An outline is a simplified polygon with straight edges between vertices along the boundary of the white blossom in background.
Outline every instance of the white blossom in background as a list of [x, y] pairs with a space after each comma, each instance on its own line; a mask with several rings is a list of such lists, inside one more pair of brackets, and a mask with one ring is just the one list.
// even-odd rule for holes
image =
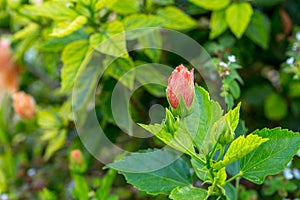
[[283, 172], [283, 174], [287, 180], [293, 179], [293, 177], [294, 177], [291, 169], [290, 168], [286, 168]]
[[300, 179], [300, 171], [298, 169], [294, 168], [293, 170], [293, 174], [296, 179]]
[[232, 63], [236, 62], [236, 57], [233, 55], [232, 55], [228, 56], [228, 58], [229, 62], [233, 62]]
[[297, 41], [300, 41], [300, 32], [298, 32], [297, 31], [296, 36]]
[[8, 194], [1, 194], [0, 196], [0, 200], [8, 200], [9, 198]]
[[227, 68], [228, 66], [228, 64], [222, 61], [219, 63], [219, 65]]
[[35, 175], [36, 174], [36, 170], [32, 168], [31, 168], [27, 171], [27, 175], [31, 177]]
[[294, 57], [291, 57], [287, 59], [286, 62], [286, 63], [290, 65], [294, 63], [295, 60]]
[[295, 51], [297, 50], [297, 43], [294, 43], [292, 47], [292, 50]]

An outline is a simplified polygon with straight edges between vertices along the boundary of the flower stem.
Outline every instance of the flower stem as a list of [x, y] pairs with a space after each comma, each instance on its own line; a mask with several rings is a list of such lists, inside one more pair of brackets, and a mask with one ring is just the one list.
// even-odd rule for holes
[[237, 182], [239, 182], [239, 179], [242, 175], [243, 174], [241, 170], [239, 173], [232, 177], [227, 180], [224, 185], [225, 185], [229, 183], [235, 179], [237, 179]]

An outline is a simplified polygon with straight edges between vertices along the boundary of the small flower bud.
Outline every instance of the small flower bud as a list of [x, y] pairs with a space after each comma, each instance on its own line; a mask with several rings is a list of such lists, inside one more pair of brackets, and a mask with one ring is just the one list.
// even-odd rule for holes
[[12, 95], [13, 100], [13, 105], [16, 113], [22, 118], [27, 119], [31, 119], [35, 117], [35, 109], [36, 105], [34, 100], [33, 97], [23, 92], [17, 92]]
[[228, 144], [234, 140], [235, 134], [231, 129], [228, 123], [224, 117], [218, 124], [218, 128], [214, 130], [217, 132], [215, 132], [218, 143], [224, 146]]
[[71, 171], [79, 173], [84, 173], [86, 171], [87, 167], [87, 165], [82, 153], [79, 149], [74, 149], [76, 150], [72, 150], [70, 154], [70, 164], [69, 166]]
[[223, 134], [222, 132], [221, 135], [219, 137], [218, 143], [222, 145], [223, 146], [227, 145], [228, 144], [234, 140], [235, 134], [229, 130], [224, 130]]
[[188, 71], [188, 69], [182, 65], [179, 65], [172, 73], [168, 80], [168, 86], [166, 91], [168, 100], [170, 105], [172, 109], [173, 114], [183, 117], [186, 116], [191, 113], [193, 100], [194, 98], [194, 79], [193, 72], [194, 74], [194, 69]]
[[165, 127], [165, 130], [170, 133], [172, 134], [176, 132], [178, 130], [179, 126], [179, 122], [178, 118], [174, 118], [173, 114], [169, 111], [171, 110], [166, 109]]

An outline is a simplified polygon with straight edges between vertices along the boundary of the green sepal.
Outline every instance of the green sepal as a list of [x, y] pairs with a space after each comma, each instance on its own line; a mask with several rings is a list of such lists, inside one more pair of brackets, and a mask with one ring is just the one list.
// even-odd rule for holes
[[[182, 118], [186, 117], [192, 113], [194, 109], [194, 101], [195, 97], [193, 100], [192, 104], [189, 106], [187, 106], [185, 101], [183, 97], [182, 96], [181, 94], [180, 98], [179, 103], [176, 109], [174, 109], [174, 108], [170, 106], [170, 108], [170, 109], [174, 116], [178, 116], [178, 117]], [[168, 98], [167, 98], [169, 102], [170, 105], [171, 105], [171, 104]]]

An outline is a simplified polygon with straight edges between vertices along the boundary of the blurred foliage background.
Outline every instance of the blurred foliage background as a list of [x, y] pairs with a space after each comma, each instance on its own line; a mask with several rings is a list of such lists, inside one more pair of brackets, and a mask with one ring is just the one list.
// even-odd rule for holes
[[[102, 170], [103, 165], [93, 158], [84, 148], [76, 132], [71, 106], [72, 96], [72, 88], [76, 79], [84, 70], [88, 70], [89, 54], [97, 48], [97, 44], [125, 31], [149, 27], [161, 27], [182, 32], [200, 43], [210, 55], [218, 69], [223, 84], [221, 96], [225, 98], [228, 109], [241, 100], [243, 121], [239, 128], [250, 131], [260, 128], [279, 126], [300, 132], [300, 0], [241, 0], [237, 1], [225, 0], [56, 0], [0, 0], [0, 37], [1, 41], [0, 58], [0, 88], [1, 92], [0, 127], [0, 199], [153, 199], [166, 199], [166, 196], [150, 196], [128, 185], [122, 176], [117, 175], [114, 171]], [[163, 146], [156, 138], [141, 139], [131, 138], [117, 126], [110, 109], [110, 100], [114, 86], [125, 73], [143, 63], [160, 63], [175, 67], [182, 63], [192, 67], [178, 56], [165, 51], [150, 49], [141, 49], [117, 58], [107, 69], [99, 82], [95, 72], [90, 70], [89, 81], [79, 83], [89, 92], [97, 85], [95, 105], [99, 122], [110, 140], [128, 150], [132, 151]], [[241, 181], [240, 199], [265, 199], [300, 198], [300, 155], [295, 157], [283, 174], [269, 177], [263, 185], [253, 185], [244, 180]], [[168, 105], [165, 99], [165, 87], [145, 86], [138, 89], [131, 98], [130, 112], [136, 122], [149, 123], [148, 109], [154, 104]], [[107, 56], [114, 57], [125, 51], [128, 44], [142, 45], [153, 41], [159, 45], [161, 41], [160, 32], [154, 32], [146, 37], [133, 36], [121, 38], [118, 42], [97, 50]], [[132, 89], [136, 81], [133, 76], [122, 81], [123, 86]], [[145, 73], [145, 79], [156, 77], [157, 71], [153, 70]], [[196, 75], [196, 81], [202, 85], [201, 79]], [[82, 94], [83, 99], [82, 106], [88, 103]], [[15, 95], [17, 91], [25, 92], [20, 95]]]

